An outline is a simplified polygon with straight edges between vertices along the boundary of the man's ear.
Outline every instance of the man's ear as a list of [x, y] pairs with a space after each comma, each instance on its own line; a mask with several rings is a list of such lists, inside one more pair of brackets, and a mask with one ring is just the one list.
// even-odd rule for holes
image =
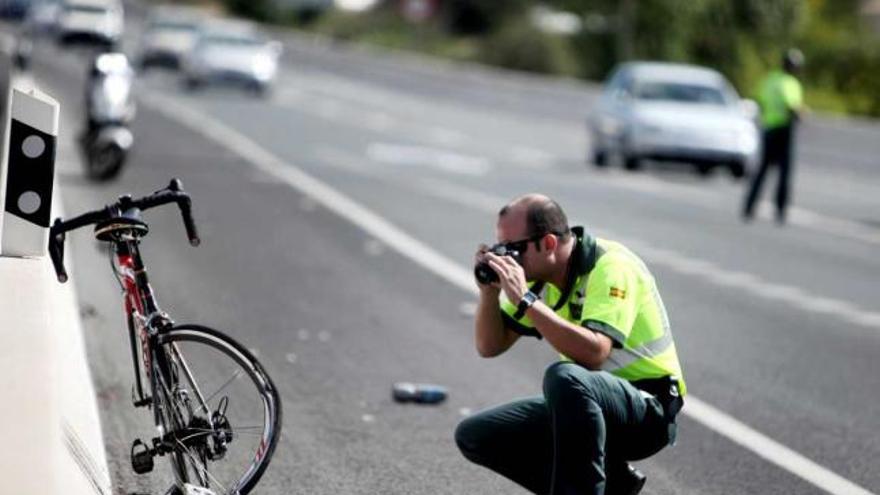
[[552, 252], [557, 248], [559, 241], [558, 237], [553, 234], [545, 235], [542, 241], [544, 247], [547, 251]]

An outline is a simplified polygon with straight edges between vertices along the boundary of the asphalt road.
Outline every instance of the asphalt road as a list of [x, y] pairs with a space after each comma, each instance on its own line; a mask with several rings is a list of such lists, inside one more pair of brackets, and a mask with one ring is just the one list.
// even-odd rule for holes
[[[492, 240], [495, 212], [508, 198], [536, 190], [556, 197], [573, 218], [597, 234], [622, 241], [644, 256], [659, 280], [692, 396], [843, 479], [873, 493], [880, 491], [878, 414], [880, 306], [877, 302], [880, 178], [873, 159], [880, 150], [878, 124], [816, 118], [804, 128], [792, 223], [782, 229], [765, 220], [744, 226], [737, 216], [743, 186], [720, 173], [706, 180], [665, 168], [638, 174], [597, 170], [583, 163], [588, 145], [582, 122], [596, 88], [480, 70], [428, 65], [290, 40], [278, 88], [266, 101], [222, 89], [185, 95], [172, 73], [149, 73], [139, 81], [141, 103], [134, 129], [138, 146], [120, 180], [99, 186], [83, 179], [73, 142], [79, 126], [85, 56], [41, 44], [35, 55], [35, 77], [63, 104], [59, 176], [68, 214], [102, 205], [122, 192], [147, 193], [180, 176], [193, 196], [204, 245], [190, 249], [174, 211], [149, 214], [152, 232], [144, 244], [144, 255], [161, 305], [178, 321], [200, 322], [221, 328], [256, 351], [279, 386], [285, 408], [284, 437], [258, 493], [457, 494], [522, 493], [516, 486], [464, 461], [451, 440], [455, 423], [471, 411], [539, 391], [543, 369], [555, 359], [547, 344], [523, 339], [509, 354], [489, 361], [478, 357], [472, 343], [473, 292], [462, 279], [477, 243]], [[127, 466], [131, 439], [151, 436], [149, 414], [130, 407], [131, 368], [118, 294], [104, 254], [86, 232], [72, 236], [72, 279], [78, 290], [114, 482], [118, 493], [164, 493], [163, 473], [135, 477]], [[679, 444], [640, 464], [649, 477], [647, 494], [822, 493], [802, 466], [781, 467], [767, 459], [790, 459], [723, 423], [707, 427], [704, 413], [687, 409], [680, 422]], [[394, 381], [426, 381], [449, 386], [451, 399], [436, 408], [393, 404], [389, 390]]]

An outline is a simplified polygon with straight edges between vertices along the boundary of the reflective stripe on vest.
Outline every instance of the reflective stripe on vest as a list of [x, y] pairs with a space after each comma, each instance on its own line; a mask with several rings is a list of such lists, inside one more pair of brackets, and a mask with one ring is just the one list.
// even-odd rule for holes
[[607, 360], [602, 365], [602, 370], [610, 372], [624, 368], [632, 364], [640, 359], [649, 359], [666, 351], [673, 343], [672, 333], [667, 330], [663, 335], [653, 340], [634, 348], [625, 347], [621, 348], [613, 348]]

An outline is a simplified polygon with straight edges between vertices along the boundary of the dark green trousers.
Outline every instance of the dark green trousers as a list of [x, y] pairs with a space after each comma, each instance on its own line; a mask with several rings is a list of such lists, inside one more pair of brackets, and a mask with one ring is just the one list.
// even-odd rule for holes
[[536, 494], [569, 495], [614, 495], [614, 474], [624, 469], [626, 461], [643, 459], [654, 454], [671, 442], [676, 427], [666, 419], [662, 405], [656, 398], [645, 396], [628, 382], [605, 372], [594, 372], [574, 363], [558, 362], [546, 369], [543, 385], [543, 396], [518, 400], [474, 414], [461, 422], [455, 432], [456, 442], [465, 457], [510, 479]]

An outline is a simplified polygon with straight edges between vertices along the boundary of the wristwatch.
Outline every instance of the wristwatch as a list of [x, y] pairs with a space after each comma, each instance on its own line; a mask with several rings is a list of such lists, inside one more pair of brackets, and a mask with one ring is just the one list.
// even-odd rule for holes
[[533, 292], [529, 289], [522, 297], [517, 306], [516, 319], [521, 318], [530, 307], [538, 300], [538, 296]]

